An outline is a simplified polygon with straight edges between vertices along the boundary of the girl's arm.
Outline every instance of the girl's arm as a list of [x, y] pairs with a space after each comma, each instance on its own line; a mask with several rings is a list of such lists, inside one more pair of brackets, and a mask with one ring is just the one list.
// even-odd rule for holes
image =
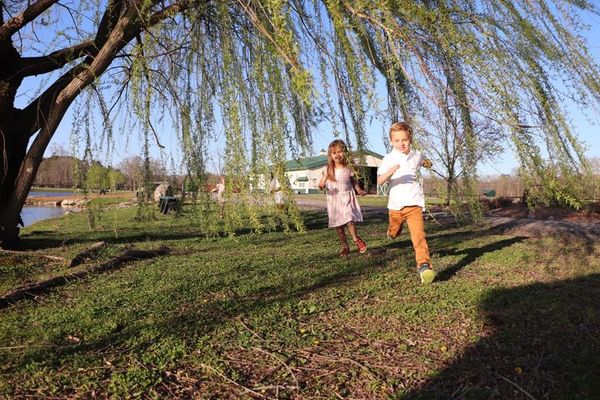
[[353, 175], [350, 178], [353, 187], [359, 195], [363, 196], [367, 194], [367, 192], [361, 188], [358, 182]]
[[322, 190], [325, 188], [326, 183], [327, 179], [327, 174], [325, 170], [322, 176], [318, 185], [319, 189]]

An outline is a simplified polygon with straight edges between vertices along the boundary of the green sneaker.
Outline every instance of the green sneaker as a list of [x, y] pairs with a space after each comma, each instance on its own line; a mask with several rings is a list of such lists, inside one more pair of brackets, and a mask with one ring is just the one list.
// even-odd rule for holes
[[429, 284], [433, 282], [436, 276], [436, 272], [432, 270], [429, 263], [423, 263], [419, 268], [418, 272], [419, 272], [421, 283], [425, 284]]

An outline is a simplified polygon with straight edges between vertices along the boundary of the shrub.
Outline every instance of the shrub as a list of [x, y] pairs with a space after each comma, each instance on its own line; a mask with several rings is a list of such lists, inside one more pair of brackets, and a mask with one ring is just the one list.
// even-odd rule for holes
[[495, 208], [504, 208], [512, 206], [513, 202], [511, 198], [505, 197], [498, 197], [494, 199], [494, 202]]
[[480, 201], [481, 205], [483, 210], [490, 210], [496, 207], [494, 203], [491, 199], [485, 198], [481, 198]]

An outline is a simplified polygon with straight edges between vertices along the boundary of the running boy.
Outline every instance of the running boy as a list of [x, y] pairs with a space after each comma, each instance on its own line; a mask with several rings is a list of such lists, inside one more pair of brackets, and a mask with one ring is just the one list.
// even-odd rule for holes
[[387, 232], [388, 239], [393, 240], [401, 233], [403, 222], [407, 222], [415, 254], [418, 272], [422, 283], [429, 284], [435, 279], [436, 274], [431, 268], [429, 251], [425, 236], [423, 214], [425, 203], [422, 185], [417, 178], [418, 169], [422, 166], [430, 168], [432, 163], [423, 157], [422, 152], [411, 150], [412, 138], [412, 130], [408, 123], [402, 122], [395, 122], [390, 128], [389, 135], [393, 150], [386, 155], [378, 169], [377, 183], [381, 185], [390, 180], [390, 188], [388, 197], [389, 225]]

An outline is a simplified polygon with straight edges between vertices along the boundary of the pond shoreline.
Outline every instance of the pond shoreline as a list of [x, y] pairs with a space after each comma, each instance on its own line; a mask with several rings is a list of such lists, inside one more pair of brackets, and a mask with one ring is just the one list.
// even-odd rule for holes
[[72, 206], [80, 207], [84, 206], [91, 200], [98, 198], [120, 198], [128, 196], [130, 193], [132, 198], [134, 197], [134, 192], [115, 192], [106, 194], [90, 193], [86, 194], [80, 193], [73, 193], [69, 195], [62, 194], [55, 196], [35, 196], [35, 195], [27, 197], [24, 205], [31, 206], [44, 206], [67, 207], [74, 207]]
[[82, 205], [90, 199], [86, 200], [83, 195], [75, 194], [67, 196], [32, 196], [27, 198], [24, 205], [33, 206], [54, 206], [58, 207], [65, 206], [80, 205], [79, 202]]

